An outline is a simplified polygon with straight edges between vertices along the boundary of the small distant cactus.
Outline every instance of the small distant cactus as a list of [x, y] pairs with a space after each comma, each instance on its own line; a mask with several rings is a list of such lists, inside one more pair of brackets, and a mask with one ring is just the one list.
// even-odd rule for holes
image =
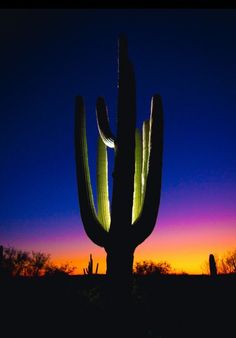
[[[92, 254], [90, 254], [90, 258], [88, 263], [88, 267], [83, 269], [85, 275], [92, 275], [94, 274], [93, 269], [93, 261]], [[98, 272], [98, 269], [99, 263], [96, 264], [95, 274], [99, 273]]]
[[217, 268], [214, 255], [212, 254], [210, 254], [209, 257], [209, 261], [210, 275], [212, 276], [216, 276], [217, 274]]

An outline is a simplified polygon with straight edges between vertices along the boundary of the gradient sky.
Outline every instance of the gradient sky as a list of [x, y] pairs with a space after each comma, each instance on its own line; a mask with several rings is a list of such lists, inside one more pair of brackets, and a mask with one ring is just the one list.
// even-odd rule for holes
[[0, 82], [0, 241], [3, 245], [28, 250], [36, 250], [51, 254], [52, 259], [58, 263], [67, 261], [78, 267], [77, 272], [81, 273], [91, 252], [95, 261], [100, 263], [100, 272], [105, 272], [105, 252], [87, 238], [81, 222], [78, 203], [76, 183], [73, 136], [75, 95], [83, 95], [87, 113], [89, 157], [92, 180], [95, 189], [96, 144], [98, 135], [95, 114], [95, 104], [98, 96], [104, 96], [108, 106], [112, 127], [115, 132], [115, 118], [117, 99], [117, 39], [120, 32], [124, 32], [128, 39], [130, 57], [135, 67], [137, 90], [137, 123], [139, 127], [149, 115], [151, 95], [159, 92], [163, 99], [165, 126], [163, 180], [161, 201], [157, 223], [154, 232], [136, 251], [135, 260], [167, 260], [176, 270], [191, 273], [202, 273], [202, 267], [210, 253], [220, 255], [236, 247], [236, 107], [236, 10], [196, 9], [136, 9], [94, 10], [90, 9], [58, 10], [2, 10], [0, 14], [1, 71]]

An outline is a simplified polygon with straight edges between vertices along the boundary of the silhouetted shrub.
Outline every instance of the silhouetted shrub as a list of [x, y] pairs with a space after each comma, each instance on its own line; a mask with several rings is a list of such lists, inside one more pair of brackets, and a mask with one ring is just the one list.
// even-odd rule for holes
[[18, 250], [12, 247], [3, 247], [2, 264], [1, 262], [2, 268], [2, 273], [4, 273], [4, 275], [13, 276], [23, 276], [28, 274], [28, 270], [31, 262], [30, 254], [26, 251]]
[[231, 251], [230, 251], [226, 254], [224, 258], [221, 259], [220, 266], [220, 273], [228, 274], [235, 274], [236, 272], [236, 249]]
[[32, 251], [31, 256], [31, 265], [30, 263], [28, 274], [32, 276], [41, 276], [45, 274], [47, 264], [49, 264], [50, 255], [40, 252], [36, 252]]
[[50, 261], [50, 255], [45, 253], [32, 251], [30, 252], [19, 250], [12, 247], [2, 247], [1, 253], [0, 266], [1, 267], [0, 271], [1, 275], [14, 277], [17, 276], [30, 276], [35, 277], [47, 275], [67, 275], [73, 273], [76, 267], [71, 267], [68, 263], [58, 266], [54, 264]]
[[172, 272], [172, 270], [171, 266], [168, 262], [164, 261], [156, 263], [152, 261], [145, 261], [145, 260], [142, 262], [137, 262], [134, 269], [134, 273], [140, 275], [146, 275], [157, 274], [159, 275], [168, 274]]
[[58, 266], [52, 263], [51, 263], [47, 265], [45, 269], [45, 276], [50, 277], [61, 277], [69, 275], [73, 273], [76, 268], [76, 267], [68, 265], [70, 264], [68, 263], [63, 264], [59, 266]]

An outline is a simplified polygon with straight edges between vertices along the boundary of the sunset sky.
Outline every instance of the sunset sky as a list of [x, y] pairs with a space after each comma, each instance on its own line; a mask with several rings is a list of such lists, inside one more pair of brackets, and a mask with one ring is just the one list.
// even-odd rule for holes
[[135, 69], [137, 92], [137, 125], [141, 127], [143, 120], [149, 117], [151, 96], [157, 92], [162, 96], [164, 112], [164, 148], [162, 194], [157, 224], [153, 233], [135, 252], [135, 260], [168, 261], [177, 272], [202, 273], [202, 267], [211, 252], [219, 256], [236, 247], [236, 155], [236, 9], [135, 9], [97, 10], [93, 9], [55, 10], [6, 10], [0, 9], [1, 72], [0, 84], [0, 244], [26, 250], [42, 251], [50, 254], [55, 263], [68, 262], [77, 266], [77, 272], [81, 274], [92, 252], [95, 263], [99, 262], [99, 272], [105, 272], [105, 251], [94, 244], [86, 237], [80, 217], [76, 183], [74, 152], [74, 111], [75, 95], [84, 96], [87, 114], [89, 157], [94, 194], [96, 198], [96, 147], [98, 134], [95, 115], [95, 104], [98, 96], [103, 96], [107, 102], [112, 128], [115, 133], [117, 94], [117, 38], [122, 31], [128, 37], [129, 53]]

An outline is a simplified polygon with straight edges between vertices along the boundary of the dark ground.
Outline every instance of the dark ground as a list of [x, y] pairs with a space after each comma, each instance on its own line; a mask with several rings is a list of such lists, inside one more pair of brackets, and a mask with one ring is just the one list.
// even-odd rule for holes
[[[98, 337], [107, 338], [118, 337], [118, 331], [121, 315], [125, 314], [131, 324], [132, 334], [123, 331], [122, 337], [137, 338], [184, 338], [207, 337], [236, 338], [236, 275], [218, 276], [214, 279], [209, 276], [176, 275], [135, 277], [133, 291], [133, 304], [131, 309], [124, 308], [120, 309], [114, 308], [107, 310], [103, 300], [103, 294], [106, 287], [106, 281], [105, 276], [72, 276], [57, 278], [26, 278], [0, 279], [0, 337], [8, 338], [35, 337], [78, 337], [87, 338]], [[113, 322], [110, 326], [111, 319]]]

